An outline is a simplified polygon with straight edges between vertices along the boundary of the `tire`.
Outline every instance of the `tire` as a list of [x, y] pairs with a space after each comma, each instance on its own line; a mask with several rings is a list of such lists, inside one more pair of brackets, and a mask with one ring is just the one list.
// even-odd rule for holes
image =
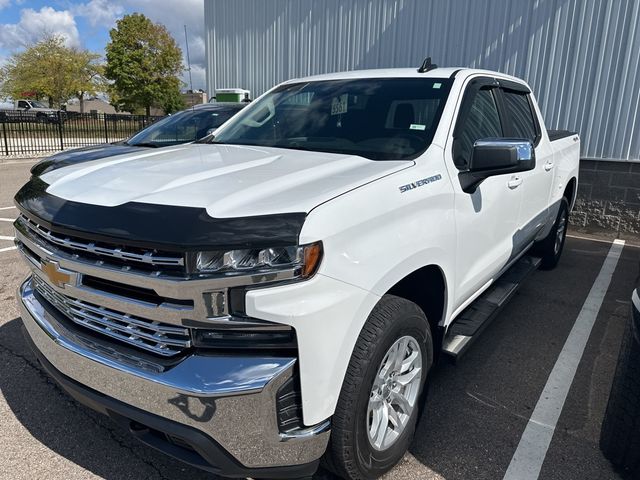
[[633, 478], [640, 478], [640, 345], [634, 335], [629, 321], [625, 330], [614, 378], [602, 426], [600, 441], [600, 447], [605, 456], [615, 466], [630, 473]]
[[550, 232], [545, 239], [534, 245], [533, 253], [541, 257], [542, 259], [540, 266], [541, 269], [546, 270], [554, 269], [558, 263], [562, 253], [566, 238], [567, 228], [569, 220], [569, 205], [565, 196], [560, 200], [560, 206], [553, 226]]
[[[345, 377], [332, 422], [332, 433], [324, 464], [336, 474], [349, 480], [359, 480], [376, 478], [388, 471], [399, 461], [407, 450], [413, 437], [420, 410], [427, 374], [433, 362], [433, 348], [430, 326], [422, 310], [414, 303], [396, 296], [385, 295], [375, 307], [366, 322], [356, 343]], [[373, 445], [381, 439], [378, 434], [371, 441], [370, 424], [379, 417], [386, 431], [394, 427], [378, 446]], [[391, 372], [398, 364], [393, 362], [398, 358], [406, 366], [413, 357], [409, 370], [398, 369], [404, 375], [396, 376], [390, 373], [386, 383], [382, 379], [384, 371]], [[416, 395], [409, 415], [403, 414], [399, 394], [406, 391], [408, 397]], [[390, 418], [386, 422], [382, 416], [375, 413], [385, 410]], [[371, 410], [371, 404], [381, 405], [382, 410]], [[399, 386], [401, 378], [410, 383], [405, 387]], [[396, 429], [395, 424], [405, 422], [404, 427]], [[403, 351], [402, 355], [398, 357], [392, 355], [396, 351]], [[421, 369], [418, 374], [411, 374], [417, 369], [419, 364]], [[374, 379], [377, 385], [374, 393]]]

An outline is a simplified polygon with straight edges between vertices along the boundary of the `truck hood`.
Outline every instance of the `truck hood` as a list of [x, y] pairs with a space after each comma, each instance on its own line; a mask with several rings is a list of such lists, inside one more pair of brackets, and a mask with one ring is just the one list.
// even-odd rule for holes
[[150, 204], [204, 208], [209, 216], [217, 218], [257, 216], [279, 213], [308, 212], [316, 206], [357, 187], [413, 165], [413, 161], [373, 161], [358, 156], [263, 147], [202, 144], [189, 144], [143, 151], [75, 164], [45, 173], [40, 177], [47, 185], [46, 193], [71, 201], [107, 207], [116, 206], [131, 202]]
[[101, 144], [64, 151], [50, 156], [36, 163], [31, 169], [32, 174], [38, 176], [50, 171], [77, 163], [86, 162], [103, 158], [139, 151], [143, 147], [121, 144]]

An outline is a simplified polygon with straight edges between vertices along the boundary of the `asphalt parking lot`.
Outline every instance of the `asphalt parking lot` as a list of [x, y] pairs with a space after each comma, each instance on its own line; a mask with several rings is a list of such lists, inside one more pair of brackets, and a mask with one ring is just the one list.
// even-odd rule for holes
[[[387, 475], [387, 479], [503, 479], [533, 412], [566, 341], [601, 270], [612, 244], [608, 241], [570, 237], [557, 270], [549, 272], [535, 271], [460, 363], [442, 362], [432, 371], [427, 404], [409, 454], [394, 471]], [[0, 363], [0, 479], [84, 479], [88, 478], [123, 479], [211, 479], [212, 476], [182, 464], [134, 441], [107, 419], [76, 403], [45, 375], [23, 341], [14, 292], [27, 271], [13, 246], [11, 221], [18, 213], [12, 206], [12, 197], [25, 180], [32, 162], [0, 163]], [[621, 253], [565, 401], [540, 471], [539, 479], [620, 479], [597, 449], [600, 429], [640, 259], [640, 249], [627, 244]], [[331, 479], [328, 473], [318, 473], [317, 479]]]

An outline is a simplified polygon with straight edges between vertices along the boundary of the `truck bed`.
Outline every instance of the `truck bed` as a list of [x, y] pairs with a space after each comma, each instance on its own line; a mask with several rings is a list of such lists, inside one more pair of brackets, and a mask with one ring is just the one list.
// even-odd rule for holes
[[577, 132], [575, 132], [567, 130], [547, 130], [548, 135], [551, 142], [567, 137], [575, 135], [577, 135]]

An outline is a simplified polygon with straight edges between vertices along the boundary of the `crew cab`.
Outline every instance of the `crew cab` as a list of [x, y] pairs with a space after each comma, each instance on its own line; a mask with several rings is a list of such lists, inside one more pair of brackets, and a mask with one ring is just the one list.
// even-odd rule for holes
[[575, 132], [547, 131], [532, 92], [524, 81], [497, 72], [469, 69], [437, 68], [427, 63], [422, 68], [354, 71], [290, 80], [264, 94], [203, 141], [61, 166], [35, 176], [17, 193], [16, 242], [32, 272], [17, 296], [27, 337], [44, 368], [75, 398], [121, 423], [143, 442], [196, 466], [229, 477], [288, 478], [312, 476], [321, 459], [342, 478], [373, 479], [392, 468], [404, 454], [413, 435], [430, 370], [438, 357], [461, 355], [531, 268], [554, 268], [561, 256], [569, 214], [577, 191], [580, 142]]

